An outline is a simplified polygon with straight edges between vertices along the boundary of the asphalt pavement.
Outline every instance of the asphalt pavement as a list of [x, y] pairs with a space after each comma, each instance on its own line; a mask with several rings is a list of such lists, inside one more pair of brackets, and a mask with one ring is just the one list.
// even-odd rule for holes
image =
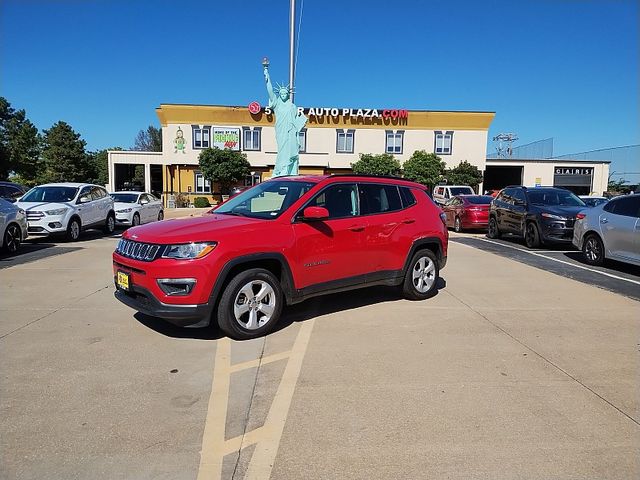
[[[216, 329], [181, 329], [136, 313], [114, 300], [110, 254], [118, 239], [97, 234], [76, 244], [56, 244], [25, 253], [27, 261], [14, 259], [0, 273], [0, 479], [384, 479], [628, 479], [640, 477], [640, 398], [638, 392], [640, 373], [640, 303], [626, 292], [615, 293], [616, 284], [600, 285], [558, 273], [550, 266], [528, 264], [531, 254], [488, 250], [502, 248], [470, 236], [452, 235], [448, 264], [435, 297], [421, 303], [402, 300], [393, 289], [375, 288], [314, 299], [287, 309], [277, 331], [268, 337], [244, 342], [229, 341]], [[634, 272], [607, 270], [614, 276], [636, 278]], [[605, 284], [617, 279], [596, 273]], [[46, 249], [57, 253], [35, 257]]]

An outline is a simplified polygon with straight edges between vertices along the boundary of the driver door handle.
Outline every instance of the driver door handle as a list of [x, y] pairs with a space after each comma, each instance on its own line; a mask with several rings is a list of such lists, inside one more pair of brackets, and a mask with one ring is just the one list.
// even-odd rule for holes
[[415, 222], [415, 219], [407, 218], [409, 219], [405, 219], [401, 222], [405, 224], [410, 224]]
[[600, 222], [601, 224], [605, 224], [608, 223], [608, 220], [605, 218], [601, 219]]
[[363, 225], [354, 225], [348, 228], [354, 232], [360, 232], [364, 230], [365, 228], [365, 226]]

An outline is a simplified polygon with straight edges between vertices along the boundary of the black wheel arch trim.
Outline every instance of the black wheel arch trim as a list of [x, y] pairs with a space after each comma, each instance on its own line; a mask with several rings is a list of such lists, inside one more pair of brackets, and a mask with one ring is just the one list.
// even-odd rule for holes
[[417, 251], [424, 248], [428, 248], [435, 245], [437, 248], [435, 254], [439, 264], [439, 269], [443, 269], [445, 267], [447, 258], [443, 256], [442, 241], [437, 237], [423, 237], [425, 238], [418, 239], [414, 241], [406, 258], [402, 271], [402, 275], [404, 276], [410, 267], [411, 260]]

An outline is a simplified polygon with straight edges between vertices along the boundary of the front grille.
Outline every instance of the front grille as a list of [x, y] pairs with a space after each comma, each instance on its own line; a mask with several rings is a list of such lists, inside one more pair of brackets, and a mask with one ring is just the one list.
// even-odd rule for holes
[[35, 227], [28, 227], [28, 232], [31, 233], [36, 233], [45, 231], [46, 230], [42, 227], [37, 226]]
[[37, 221], [41, 219], [45, 216], [44, 212], [36, 211], [27, 211], [27, 220], [30, 221]]
[[569, 228], [573, 228], [575, 223], [575, 218], [569, 218], [565, 223], [566, 227]]
[[125, 257], [137, 260], [150, 262], [156, 259], [162, 248], [160, 245], [149, 244], [123, 239], [121, 239], [118, 244], [115, 251], [119, 254]]

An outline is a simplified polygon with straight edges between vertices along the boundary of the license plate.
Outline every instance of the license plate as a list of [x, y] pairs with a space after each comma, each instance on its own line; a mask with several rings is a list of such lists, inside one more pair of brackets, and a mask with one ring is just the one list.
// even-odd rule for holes
[[130, 275], [126, 273], [119, 271], [117, 273], [117, 278], [116, 282], [118, 287], [124, 290], [129, 290], [130, 288]]

